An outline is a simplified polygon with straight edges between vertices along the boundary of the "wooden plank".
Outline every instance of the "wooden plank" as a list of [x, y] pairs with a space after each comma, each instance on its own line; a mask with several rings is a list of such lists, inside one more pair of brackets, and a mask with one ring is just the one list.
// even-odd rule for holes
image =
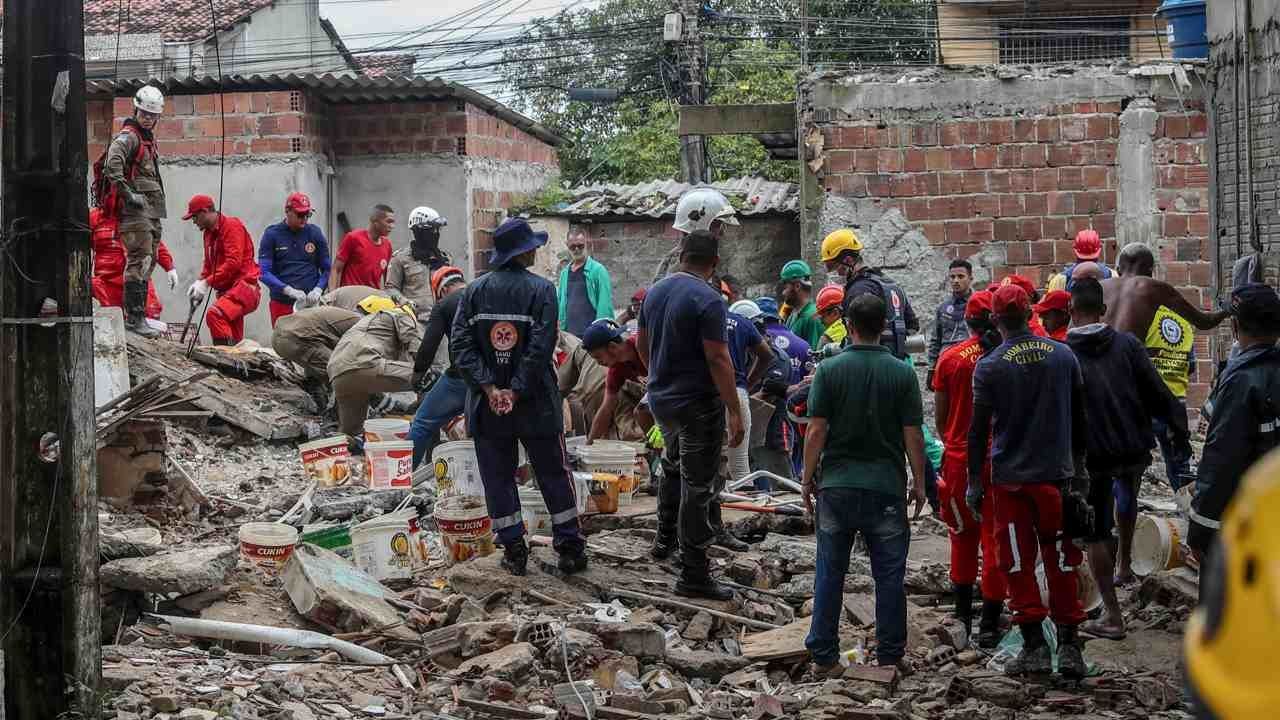
[[754, 661], [776, 660], [803, 655], [808, 652], [804, 644], [810, 625], [810, 619], [804, 617], [778, 629], [746, 636], [742, 642], [742, 653], [744, 657]]
[[796, 132], [796, 109], [794, 103], [774, 103], [767, 104], [680, 106], [679, 135], [712, 135]]
[[527, 710], [521, 708], [475, 700], [464, 697], [459, 697], [457, 702], [487, 717], [508, 718], [515, 720], [542, 720], [546, 717], [543, 713]]

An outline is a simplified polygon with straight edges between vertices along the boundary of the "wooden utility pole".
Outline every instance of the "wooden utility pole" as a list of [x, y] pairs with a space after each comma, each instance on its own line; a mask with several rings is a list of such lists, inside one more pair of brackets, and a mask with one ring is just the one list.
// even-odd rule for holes
[[[683, 17], [683, 39], [678, 46], [683, 82], [680, 102], [682, 106], [699, 106], [705, 104], [706, 92], [706, 81], [700, 25], [701, 0], [680, 0], [680, 6]], [[680, 138], [681, 148], [681, 171], [684, 181], [693, 184], [706, 182], [708, 177], [704, 136], [699, 135], [685, 135]]]
[[[45, 720], [98, 717], [97, 694], [101, 669], [96, 468], [90, 242], [87, 226], [87, 154], [82, 0], [5, 0], [3, 50], [3, 233], [0, 237], [0, 634], [4, 656], [4, 716], [9, 720]], [[38, 319], [43, 304], [48, 316]]]

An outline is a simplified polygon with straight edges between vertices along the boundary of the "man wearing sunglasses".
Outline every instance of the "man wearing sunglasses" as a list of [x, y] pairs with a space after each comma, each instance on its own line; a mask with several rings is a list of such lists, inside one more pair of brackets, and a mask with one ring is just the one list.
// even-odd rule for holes
[[269, 312], [273, 329], [280, 317], [292, 314], [295, 310], [317, 305], [326, 287], [331, 265], [326, 238], [318, 226], [308, 222], [313, 212], [309, 197], [299, 191], [288, 196], [285, 205], [285, 221], [269, 226], [264, 232], [258, 247], [258, 263], [261, 270], [261, 281], [268, 287], [270, 294]]
[[561, 270], [558, 288], [559, 320], [561, 329], [581, 338], [587, 327], [597, 319], [614, 319], [611, 278], [606, 268], [589, 255], [586, 234], [580, 230], [575, 230], [570, 233], [567, 244], [571, 262]]

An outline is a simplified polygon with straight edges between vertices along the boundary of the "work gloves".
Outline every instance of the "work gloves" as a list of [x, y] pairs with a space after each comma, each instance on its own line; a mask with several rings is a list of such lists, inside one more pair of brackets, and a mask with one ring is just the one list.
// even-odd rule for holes
[[307, 295], [307, 306], [315, 306], [319, 304], [322, 293], [322, 288], [318, 287], [314, 287]]
[[170, 291], [175, 291], [179, 283], [179, 276], [176, 269], [169, 269], [166, 274], [169, 282]]
[[965, 495], [965, 501], [971, 512], [974, 518], [981, 522], [981, 507], [984, 494], [984, 489], [981, 482], [968, 482]]
[[122, 191], [125, 204], [131, 208], [139, 210], [146, 209], [148, 205], [146, 200], [143, 196], [127, 186], [121, 185], [120, 187]]
[[290, 286], [285, 286], [283, 290], [283, 294], [298, 303], [305, 303], [307, 296], [304, 292], [296, 289]]
[[191, 285], [188, 291], [189, 298], [192, 304], [196, 304], [204, 301], [209, 291], [209, 285], [204, 279], [200, 279]]

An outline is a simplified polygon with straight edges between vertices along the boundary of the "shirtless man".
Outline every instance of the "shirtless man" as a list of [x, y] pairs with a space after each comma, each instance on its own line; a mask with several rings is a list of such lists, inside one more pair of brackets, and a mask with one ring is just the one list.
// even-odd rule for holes
[[1123, 248], [1117, 264], [1121, 277], [1102, 281], [1105, 297], [1104, 301], [1108, 309], [1105, 321], [1118, 332], [1129, 332], [1140, 338], [1145, 337], [1159, 307], [1163, 305], [1190, 322], [1197, 330], [1212, 330], [1230, 315], [1230, 309], [1206, 313], [1194, 306], [1169, 284], [1149, 277], [1155, 261], [1149, 248], [1141, 243], [1131, 243]]

